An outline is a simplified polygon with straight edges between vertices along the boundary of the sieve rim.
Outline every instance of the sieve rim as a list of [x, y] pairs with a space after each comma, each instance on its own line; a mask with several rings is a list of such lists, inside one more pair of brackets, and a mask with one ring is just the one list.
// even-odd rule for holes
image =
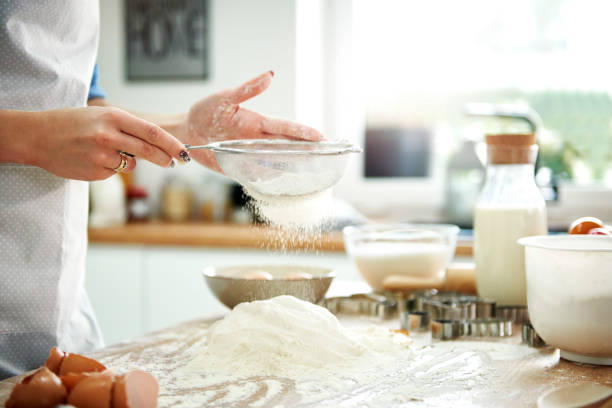
[[[349, 153], [359, 153], [364, 152], [362, 148], [354, 144], [343, 141], [319, 141], [315, 142], [309, 141], [297, 141], [282, 139], [248, 139], [246, 140], [235, 140], [216, 142], [206, 145], [206, 148], [216, 153], [217, 152], [237, 154], [278, 155], [305, 155], [330, 156], [341, 155]], [[252, 149], [241, 147], [233, 147], [237, 145], [244, 146], [251, 146], [256, 144], [273, 146], [281, 144], [285, 145], [302, 146], [310, 146], [317, 145], [324, 146], [325, 148], [309, 150], [301, 150], [295, 149], [285, 150], [263, 149]]]

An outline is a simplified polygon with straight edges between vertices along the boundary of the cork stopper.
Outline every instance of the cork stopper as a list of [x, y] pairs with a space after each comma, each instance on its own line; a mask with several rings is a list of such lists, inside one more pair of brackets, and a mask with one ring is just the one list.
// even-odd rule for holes
[[485, 136], [485, 140], [488, 148], [488, 161], [492, 164], [533, 164], [537, 155], [537, 146], [535, 143], [535, 134], [490, 134]]

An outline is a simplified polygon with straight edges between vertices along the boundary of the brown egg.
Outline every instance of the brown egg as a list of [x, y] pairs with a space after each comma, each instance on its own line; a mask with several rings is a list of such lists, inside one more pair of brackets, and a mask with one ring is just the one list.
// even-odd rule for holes
[[60, 376], [70, 373], [95, 372], [102, 372], [107, 368], [102, 364], [95, 360], [78, 354], [67, 354], [61, 363], [59, 371]]
[[574, 221], [570, 226], [568, 230], [569, 234], [588, 234], [591, 229], [600, 228], [604, 226], [602, 221], [597, 218], [593, 217], [582, 217]]
[[253, 270], [255, 271], [248, 272], [242, 275], [241, 277], [242, 279], [253, 280], [272, 280], [274, 279], [272, 275], [269, 272], [261, 270]]
[[69, 393], [70, 393], [73, 388], [82, 380], [88, 376], [89, 376], [89, 373], [66, 373], [68, 374], [61, 375], [60, 378], [63, 384]]
[[294, 272], [288, 273], [282, 277], [285, 280], [303, 280], [312, 279], [312, 275], [308, 273], [304, 272], [301, 272], [297, 271], [299, 272]]
[[113, 393], [113, 408], [156, 408], [159, 389], [157, 381], [152, 375], [143, 371], [137, 370], [125, 374], [117, 378]]
[[59, 372], [60, 366], [63, 360], [66, 355], [66, 353], [54, 346], [50, 350], [48, 358], [45, 365], [50, 370], [56, 374], [60, 373]]
[[6, 408], [50, 408], [65, 402], [67, 394], [66, 390], [58, 376], [46, 367], [43, 366], [31, 375], [24, 378], [20, 383], [16, 384], [5, 404]]
[[106, 374], [114, 376], [113, 371], [109, 369], [103, 372], [95, 372], [73, 373], [68, 373], [60, 376], [61, 381], [69, 393], [72, 391], [79, 382], [88, 377], [102, 374]]
[[80, 408], [110, 408], [114, 378], [113, 374], [106, 371], [102, 373], [91, 373], [76, 384], [68, 396], [67, 403]]

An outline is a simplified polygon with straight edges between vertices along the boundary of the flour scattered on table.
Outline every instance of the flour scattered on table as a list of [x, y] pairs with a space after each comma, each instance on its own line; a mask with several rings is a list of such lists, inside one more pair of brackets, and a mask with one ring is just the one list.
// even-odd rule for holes
[[182, 370], [183, 374], [208, 372], [228, 374], [237, 377], [262, 376], [273, 376], [301, 380], [342, 375], [379, 365], [401, 353], [410, 353], [411, 340], [402, 334], [395, 334], [384, 328], [372, 328], [365, 330], [350, 330], [343, 327], [334, 315], [326, 309], [290, 296], [280, 296], [273, 299], [240, 304], [227, 316], [209, 328], [207, 347]]
[[160, 406], [202, 407], [265, 406], [361, 406], [365, 407], [426, 405], [431, 406], [472, 406], [489, 405], [493, 395], [490, 386], [504, 380], [500, 373], [506, 372], [510, 360], [538, 360], [537, 369], [542, 371], [558, 362], [558, 353], [541, 354], [525, 346], [477, 341], [439, 342], [419, 349], [406, 335], [393, 333], [384, 327], [346, 327], [324, 308], [287, 296], [240, 304], [224, 318], [202, 331], [197, 345], [174, 355], [159, 373], [165, 387], [160, 396]]

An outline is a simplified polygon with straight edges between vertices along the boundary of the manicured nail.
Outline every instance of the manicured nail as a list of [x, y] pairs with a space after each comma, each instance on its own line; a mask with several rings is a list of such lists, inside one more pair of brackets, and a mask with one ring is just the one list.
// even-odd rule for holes
[[274, 72], [275, 71], [271, 70], [269, 72], [272, 77], [274, 76]]
[[180, 157], [183, 162], [187, 163], [191, 161], [191, 159], [187, 151], [186, 150], [182, 150], [179, 154]]

